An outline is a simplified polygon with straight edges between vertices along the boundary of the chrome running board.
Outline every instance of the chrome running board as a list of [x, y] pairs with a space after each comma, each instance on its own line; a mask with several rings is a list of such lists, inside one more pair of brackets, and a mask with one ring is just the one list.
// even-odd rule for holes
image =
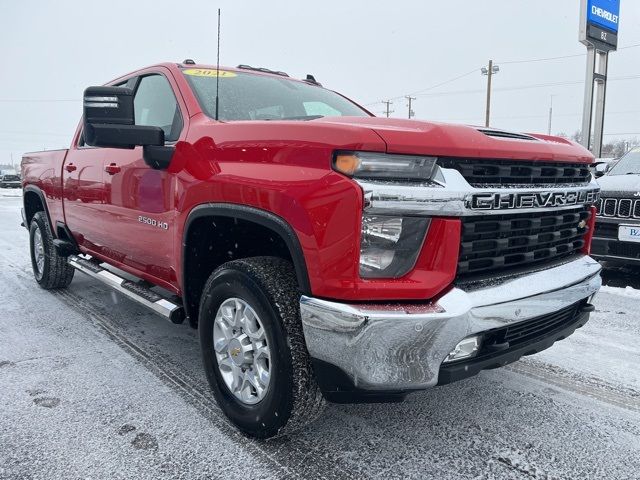
[[130, 280], [125, 279], [102, 267], [101, 265], [90, 260], [76, 255], [70, 255], [67, 260], [69, 265], [112, 288], [138, 303], [150, 309], [176, 324], [181, 324], [184, 320], [184, 310], [183, 306], [168, 300], [145, 286]]

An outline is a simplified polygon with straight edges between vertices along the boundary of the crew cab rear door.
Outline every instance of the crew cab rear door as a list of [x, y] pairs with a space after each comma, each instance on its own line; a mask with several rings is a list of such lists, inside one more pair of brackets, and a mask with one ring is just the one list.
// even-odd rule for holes
[[[101, 243], [107, 247], [102, 252], [113, 260], [114, 264], [148, 279], [175, 284], [176, 280], [174, 246], [174, 236], [178, 234], [175, 225], [176, 177], [165, 170], [154, 170], [143, 161], [143, 148], [138, 146], [134, 150], [106, 148], [103, 160], [105, 198], [101, 216], [105, 228], [101, 235]], [[161, 127], [165, 132], [165, 144], [172, 144], [182, 138], [186, 121], [182, 112], [186, 110], [178, 103], [177, 87], [169, 75], [161, 71], [152, 71], [129, 80], [126, 86], [134, 88], [134, 108], [136, 125], [148, 125]]]

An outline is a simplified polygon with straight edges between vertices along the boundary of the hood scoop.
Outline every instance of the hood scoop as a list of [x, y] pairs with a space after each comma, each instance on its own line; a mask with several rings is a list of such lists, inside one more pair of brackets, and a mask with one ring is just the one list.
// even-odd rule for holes
[[539, 141], [536, 138], [525, 134], [510, 132], [499, 130], [484, 128], [478, 128], [477, 130], [482, 133], [488, 136], [501, 138], [522, 140], [533, 141]]

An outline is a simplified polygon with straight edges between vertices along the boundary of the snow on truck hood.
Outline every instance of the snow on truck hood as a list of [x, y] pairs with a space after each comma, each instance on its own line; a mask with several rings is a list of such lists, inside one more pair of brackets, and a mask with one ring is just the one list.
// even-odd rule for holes
[[322, 123], [367, 128], [377, 133], [386, 144], [388, 153], [419, 154], [439, 156], [550, 161], [592, 163], [593, 159], [591, 153], [576, 143], [564, 138], [535, 134], [522, 134], [489, 128], [402, 119], [371, 117], [323, 117], [309, 122], [309, 124]]

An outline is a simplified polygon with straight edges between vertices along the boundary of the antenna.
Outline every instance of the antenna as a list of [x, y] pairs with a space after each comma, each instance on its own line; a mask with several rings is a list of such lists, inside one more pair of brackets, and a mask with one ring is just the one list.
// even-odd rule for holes
[[218, 12], [218, 28], [217, 49], [217, 53], [216, 76], [216, 96], [215, 117], [216, 122], [219, 118], [219, 77], [220, 47], [220, 23], [221, 11], [219, 7]]

